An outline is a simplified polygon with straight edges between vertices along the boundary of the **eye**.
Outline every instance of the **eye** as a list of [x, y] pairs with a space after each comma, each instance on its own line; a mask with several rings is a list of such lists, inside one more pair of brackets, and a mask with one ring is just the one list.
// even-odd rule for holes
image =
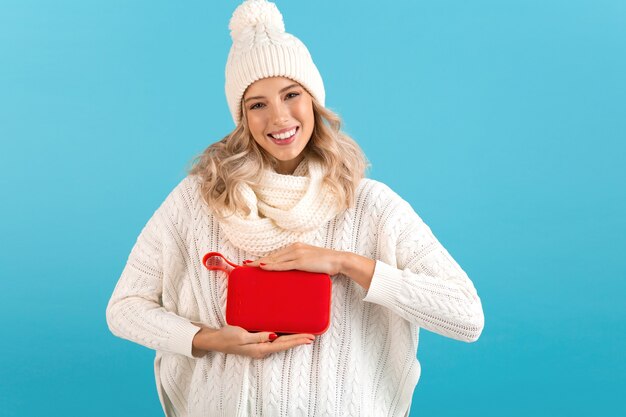
[[296, 92], [291, 92], [287, 93], [285, 97], [288, 99], [296, 97], [300, 95], [300, 93]]
[[254, 103], [253, 105], [248, 108], [251, 110], [253, 110], [261, 108], [261, 107], [265, 105], [262, 103]]

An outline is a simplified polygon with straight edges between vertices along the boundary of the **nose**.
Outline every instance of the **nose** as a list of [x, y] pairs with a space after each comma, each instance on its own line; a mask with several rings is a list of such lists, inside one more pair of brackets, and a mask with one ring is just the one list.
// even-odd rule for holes
[[287, 122], [289, 119], [289, 111], [287, 105], [282, 101], [273, 106], [274, 110], [272, 115], [272, 119], [275, 125], [280, 126]]

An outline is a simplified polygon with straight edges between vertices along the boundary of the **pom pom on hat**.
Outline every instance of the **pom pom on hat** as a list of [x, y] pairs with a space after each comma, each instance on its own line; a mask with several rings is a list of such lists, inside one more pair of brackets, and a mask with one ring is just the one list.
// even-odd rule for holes
[[281, 33], [285, 33], [285, 28], [282, 15], [274, 3], [271, 3], [265, 0], [249, 0], [240, 5], [234, 12], [230, 21], [229, 27], [233, 41], [235, 41], [240, 37], [242, 33], [251, 28], [255, 28], [262, 25], [268, 31]]
[[323, 106], [325, 99], [325, 92], [323, 82], [307, 48], [298, 38], [286, 32], [282, 15], [274, 3], [264, 0], [245, 0], [233, 13], [229, 26], [233, 42], [226, 65], [225, 78], [225, 89], [227, 101], [235, 124], [239, 123], [241, 116], [241, 101], [248, 86], [259, 79], [277, 76], [289, 78], [299, 83]]

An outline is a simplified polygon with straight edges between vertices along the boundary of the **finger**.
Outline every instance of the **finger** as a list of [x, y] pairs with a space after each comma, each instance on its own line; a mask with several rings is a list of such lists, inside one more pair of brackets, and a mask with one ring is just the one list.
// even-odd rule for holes
[[247, 339], [247, 343], [250, 344], [254, 344], [261, 343], [270, 342], [276, 339], [277, 335], [273, 332], [260, 332], [256, 333], [249, 333], [249, 338]]
[[270, 260], [268, 257], [264, 257], [245, 264], [247, 266], [256, 267], [260, 267], [261, 262], [262, 263], [266, 264], [271, 261]]
[[278, 337], [275, 341], [275, 342], [282, 341], [286, 341], [298, 339], [305, 338], [312, 341], [315, 340], [316, 336], [312, 334], [308, 334], [304, 333], [305, 334], [292, 334], [282, 335]]
[[267, 343], [258, 343], [242, 345], [238, 346], [234, 352], [235, 353], [244, 355], [258, 359], [264, 358], [270, 354], [286, 350], [301, 345], [314, 343], [309, 337], [303, 337], [300, 335], [292, 335], [301, 337], [299, 337], [283, 339], [281, 342]]
[[274, 252], [264, 257], [258, 259], [251, 263], [247, 263], [246, 265], [253, 266], [260, 266], [260, 263], [264, 263], [266, 264], [282, 262], [289, 261], [296, 259], [296, 255], [295, 250], [302, 245], [298, 243], [293, 243]]
[[297, 346], [302, 345], [312, 344], [313, 340], [307, 337], [298, 337], [286, 339], [284, 337], [280, 337], [273, 342], [274, 343], [269, 343], [258, 345], [261, 352], [265, 354], [273, 353], [290, 349]]
[[246, 266], [258, 267], [262, 268], [272, 264], [276, 263], [276, 260], [269, 258], [262, 258], [257, 260], [250, 263], [246, 263]]
[[294, 260], [292, 261], [281, 262], [273, 263], [268, 263], [264, 265], [260, 265], [260, 268], [265, 270], [278, 271], [283, 271], [296, 269], [300, 269], [299, 266], [299, 262]]

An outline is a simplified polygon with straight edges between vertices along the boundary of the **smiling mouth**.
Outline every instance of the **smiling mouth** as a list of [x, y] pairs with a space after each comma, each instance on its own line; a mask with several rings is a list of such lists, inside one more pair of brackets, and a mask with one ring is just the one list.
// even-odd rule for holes
[[287, 131], [279, 133], [272, 134], [268, 134], [272, 139], [280, 141], [287, 140], [293, 137], [297, 132], [299, 128], [298, 126]]

